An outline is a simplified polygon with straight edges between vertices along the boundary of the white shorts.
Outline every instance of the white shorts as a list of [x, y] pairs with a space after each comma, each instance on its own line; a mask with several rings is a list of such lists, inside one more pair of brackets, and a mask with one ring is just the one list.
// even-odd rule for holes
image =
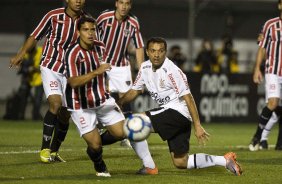
[[109, 90], [111, 93], [116, 92], [120, 93], [124, 93], [131, 89], [132, 85], [132, 78], [131, 71], [131, 67], [129, 64], [128, 66], [122, 67], [118, 67], [112, 66], [112, 69], [108, 72], [107, 72], [109, 79]]
[[282, 77], [276, 76], [278, 75], [270, 74], [266, 74], [265, 77], [265, 93], [266, 99], [273, 98], [282, 98]]
[[65, 90], [67, 82], [67, 81], [66, 77], [62, 74], [57, 72], [55, 72], [45, 67], [40, 66], [41, 74], [43, 85], [44, 90], [46, 98], [47, 98], [51, 95], [57, 94], [62, 96], [62, 100], [64, 103], [63, 97]]
[[81, 136], [95, 129], [98, 122], [99, 122], [104, 126], [109, 126], [117, 123], [125, 119], [124, 115], [123, 114], [113, 98], [110, 98], [102, 105], [100, 107], [91, 109], [83, 109], [71, 111], [71, 116], [73, 121], [76, 125], [80, 135]]

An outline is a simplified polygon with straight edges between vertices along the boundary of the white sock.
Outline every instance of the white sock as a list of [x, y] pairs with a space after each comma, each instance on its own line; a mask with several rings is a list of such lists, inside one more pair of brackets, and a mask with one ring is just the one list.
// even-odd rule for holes
[[274, 124], [278, 121], [279, 117], [275, 112], [273, 112], [271, 117], [264, 128], [262, 133], [261, 140], [259, 141], [267, 140], [268, 138], [268, 136]]
[[152, 169], [156, 167], [149, 150], [148, 144], [146, 140], [138, 142], [136, 142], [130, 141], [132, 147], [140, 159], [141, 159], [144, 166]]
[[189, 155], [187, 166], [188, 169], [193, 169], [204, 168], [214, 166], [222, 166], [226, 167], [226, 158], [225, 160], [224, 156], [218, 156], [210, 155], [202, 153], [199, 153], [195, 154]]

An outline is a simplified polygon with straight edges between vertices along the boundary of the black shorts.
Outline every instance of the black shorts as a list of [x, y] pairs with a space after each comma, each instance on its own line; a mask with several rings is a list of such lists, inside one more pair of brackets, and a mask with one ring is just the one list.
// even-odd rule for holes
[[187, 118], [177, 111], [172, 109], [157, 108], [149, 111], [146, 111], [146, 115], [150, 117], [152, 124], [153, 127], [156, 133], [158, 133], [162, 139], [163, 140], [167, 140], [170, 152], [174, 152], [174, 154], [183, 154], [189, 152], [189, 144], [191, 132], [191, 122]]

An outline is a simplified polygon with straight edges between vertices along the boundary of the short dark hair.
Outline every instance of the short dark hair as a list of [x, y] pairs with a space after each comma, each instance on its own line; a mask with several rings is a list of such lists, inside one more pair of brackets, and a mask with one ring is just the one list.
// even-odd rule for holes
[[164, 38], [160, 37], [151, 37], [147, 42], [146, 46], [147, 50], [149, 48], [149, 44], [152, 43], [163, 43], [165, 47], [165, 50], [167, 50], [167, 43]]
[[281, 2], [281, 0], [278, 0], [278, 4], [282, 3]]
[[96, 26], [96, 21], [93, 17], [88, 15], [86, 15], [82, 16], [79, 20], [77, 26], [77, 28], [79, 31], [83, 23], [84, 24], [86, 22], [90, 22], [95, 24]]

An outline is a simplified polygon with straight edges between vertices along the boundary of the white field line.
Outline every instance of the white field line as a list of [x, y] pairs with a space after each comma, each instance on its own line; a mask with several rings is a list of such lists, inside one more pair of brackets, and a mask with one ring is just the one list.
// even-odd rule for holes
[[[243, 149], [248, 149], [248, 145], [238, 145], [236, 146], [189, 146], [192, 148], [226, 148]], [[0, 151], [0, 155], [17, 154], [33, 154], [38, 153], [41, 151], [39, 150], [25, 150], [21, 151], [5, 151], [7, 152]], [[131, 150], [130, 148], [122, 147], [111, 147], [107, 146], [102, 148], [105, 150]], [[167, 144], [162, 146], [149, 146], [149, 149], [152, 150], [167, 150], [168, 148]], [[75, 151], [72, 149], [61, 149], [61, 151], [68, 152]], [[274, 145], [269, 145], [269, 148], [273, 148], [276, 146]], [[83, 150], [85, 150], [84, 148]]]

